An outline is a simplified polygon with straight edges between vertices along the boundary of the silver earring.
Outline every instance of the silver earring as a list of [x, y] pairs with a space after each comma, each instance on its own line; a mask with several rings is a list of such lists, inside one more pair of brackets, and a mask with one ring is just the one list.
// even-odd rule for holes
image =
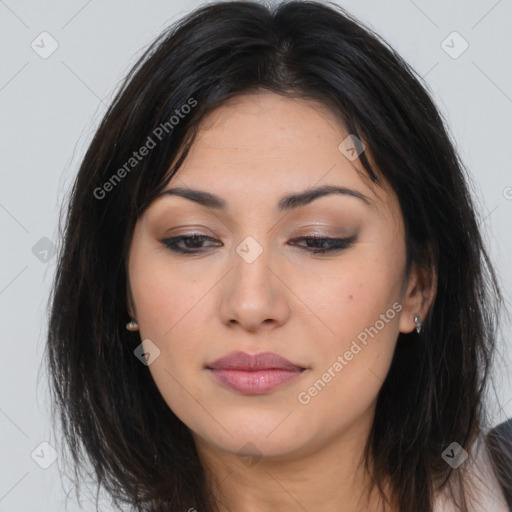
[[138, 329], [138, 325], [132, 318], [126, 325], [126, 329], [132, 332], [137, 331]]
[[423, 328], [423, 323], [421, 322], [418, 314], [415, 314], [414, 318], [414, 322], [415, 322], [417, 327], [416, 328], [417, 333], [419, 334], [422, 332]]

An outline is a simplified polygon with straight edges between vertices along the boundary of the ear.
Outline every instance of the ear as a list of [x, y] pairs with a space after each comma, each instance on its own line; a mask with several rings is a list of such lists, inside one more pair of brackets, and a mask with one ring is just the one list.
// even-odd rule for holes
[[419, 321], [423, 323], [434, 300], [437, 288], [437, 274], [434, 269], [427, 269], [419, 267], [416, 263], [412, 263], [402, 299], [402, 310], [400, 316], [399, 327], [399, 331], [405, 333], [411, 333], [417, 326], [414, 320], [416, 313], [419, 317]]

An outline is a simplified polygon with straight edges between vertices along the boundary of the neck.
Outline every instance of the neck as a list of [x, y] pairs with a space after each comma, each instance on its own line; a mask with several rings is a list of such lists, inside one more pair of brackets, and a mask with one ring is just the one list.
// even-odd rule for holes
[[373, 512], [387, 512], [376, 489], [370, 490], [369, 484], [370, 479], [362, 461], [362, 457], [370, 425], [366, 430], [356, 425], [342, 436], [326, 442], [312, 444], [286, 456], [264, 457], [257, 459], [243, 458], [207, 443], [204, 439], [194, 435], [198, 454], [205, 468], [219, 512], [273, 512], [277, 510], [284, 512], [318, 510], [326, 512], [365, 512], [369, 510]]

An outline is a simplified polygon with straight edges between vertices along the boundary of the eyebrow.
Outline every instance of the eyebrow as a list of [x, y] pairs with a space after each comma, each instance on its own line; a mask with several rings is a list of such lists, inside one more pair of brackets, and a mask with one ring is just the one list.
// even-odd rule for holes
[[[371, 200], [365, 195], [358, 191], [344, 187], [326, 185], [318, 187], [307, 189], [302, 192], [286, 195], [279, 199], [277, 207], [280, 212], [287, 211], [308, 205], [313, 201], [319, 198], [334, 194], [340, 194], [346, 196], [354, 197], [362, 201], [369, 206], [374, 206]], [[222, 198], [209, 192], [187, 188], [178, 187], [162, 191], [161, 196], [167, 195], [183, 197], [207, 207], [217, 210], [225, 210], [227, 207], [227, 202]]]

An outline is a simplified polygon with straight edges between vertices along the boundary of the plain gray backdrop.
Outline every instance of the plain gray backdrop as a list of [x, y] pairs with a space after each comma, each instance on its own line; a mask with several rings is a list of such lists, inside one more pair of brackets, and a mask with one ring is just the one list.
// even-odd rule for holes
[[[143, 49], [173, 21], [205, 2], [168, 0], [54, 1], [0, 0], [0, 61], [1, 161], [0, 218], [3, 245], [0, 272], [1, 335], [2, 339], [0, 419], [2, 446], [0, 478], [0, 512], [64, 511], [70, 483], [63, 473], [64, 461], [53, 454], [60, 437], [52, 431], [45, 372], [41, 365], [46, 332], [46, 306], [56, 262], [53, 250], [58, 241], [57, 225], [59, 210], [77, 172], [77, 166], [115, 89]], [[393, 2], [347, 0], [337, 2], [382, 35], [426, 80], [450, 129], [460, 154], [470, 172], [482, 226], [508, 305], [512, 288], [512, 271], [509, 264], [512, 254], [512, 177], [510, 161], [512, 105], [511, 34], [512, 4], [511, 0], [451, 1], [398, 0]], [[511, 326], [504, 323], [494, 375], [499, 400], [492, 407], [494, 425], [512, 416], [512, 388], [509, 374]], [[70, 493], [67, 510], [79, 510]], [[82, 510], [96, 510], [91, 501]], [[107, 504], [101, 510], [113, 510]]]

